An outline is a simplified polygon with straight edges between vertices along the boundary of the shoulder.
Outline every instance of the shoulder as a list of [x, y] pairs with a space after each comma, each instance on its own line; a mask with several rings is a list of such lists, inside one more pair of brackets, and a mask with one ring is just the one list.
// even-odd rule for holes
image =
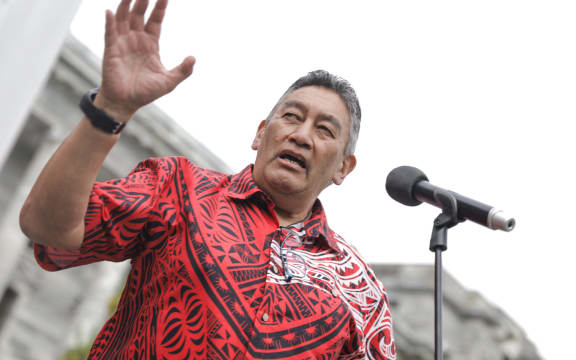
[[169, 156], [171, 157], [149, 158], [140, 162], [132, 171], [131, 174], [144, 173], [152, 173], [170, 175], [180, 174], [178, 175], [180, 176], [196, 178], [200, 180], [209, 179], [220, 179], [229, 176], [220, 172], [204, 168], [196, 164], [187, 158], [182, 156]]
[[145, 171], [152, 172], [163, 178], [159, 182], [163, 183], [167, 182], [175, 186], [186, 186], [187, 189], [198, 195], [217, 192], [227, 187], [231, 182], [234, 175], [228, 174], [199, 166], [187, 158], [182, 156], [172, 156], [174, 157], [154, 158], [148, 159], [142, 162], [135, 168], [133, 172]]
[[138, 163], [131, 173], [146, 172], [159, 172], [172, 173], [178, 169], [189, 168], [194, 168], [198, 166], [196, 165], [186, 158], [181, 156], [173, 156], [169, 157], [149, 158]]
[[337, 233], [331, 231], [332, 238], [339, 248], [340, 258], [340, 263], [346, 277], [353, 279], [354, 285], [350, 287], [355, 291], [361, 286], [363, 289], [363, 295], [374, 300], [378, 300], [383, 297], [387, 302], [386, 289], [371, 267], [360, 253], [357, 248]]
[[356, 262], [360, 263], [364, 265], [367, 264], [363, 257], [355, 246], [353, 245], [342, 236], [331, 229], [330, 234], [334, 243], [338, 246], [341, 256], [352, 259]]

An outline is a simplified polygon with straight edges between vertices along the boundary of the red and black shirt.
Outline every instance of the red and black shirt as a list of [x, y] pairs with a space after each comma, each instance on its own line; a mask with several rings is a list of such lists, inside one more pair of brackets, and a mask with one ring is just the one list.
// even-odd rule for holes
[[161, 159], [150, 159], [141, 163], [125, 178], [94, 184], [85, 220], [86, 230], [82, 247], [77, 251], [63, 251], [35, 244], [36, 259], [43, 268], [52, 271], [102, 260], [119, 261], [131, 259], [131, 270], [117, 310], [100, 331], [90, 353], [91, 359], [396, 359], [388, 300], [384, 287], [354, 249], [329, 228], [320, 202], [316, 201], [310, 219], [290, 227], [280, 227], [274, 211], [274, 203], [254, 182], [250, 165], [237, 175], [225, 175], [198, 167], [181, 156]]

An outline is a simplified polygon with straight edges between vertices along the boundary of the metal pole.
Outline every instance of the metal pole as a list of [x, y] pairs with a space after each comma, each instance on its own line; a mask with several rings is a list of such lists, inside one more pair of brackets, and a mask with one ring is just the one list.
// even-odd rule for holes
[[442, 267], [442, 249], [438, 248], [435, 251], [435, 360], [443, 360], [442, 334]]

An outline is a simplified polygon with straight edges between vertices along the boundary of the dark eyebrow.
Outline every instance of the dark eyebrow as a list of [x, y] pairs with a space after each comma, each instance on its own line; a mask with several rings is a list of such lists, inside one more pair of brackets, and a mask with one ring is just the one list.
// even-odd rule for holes
[[307, 109], [305, 105], [298, 101], [290, 100], [283, 104], [282, 109], [284, 109], [290, 107], [294, 107], [305, 113], [307, 112]]
[[341, 128], [340, 121], [336, 118], [330, 115], [324, 115], [320, 117], [320, 120], [329, 122], [334, 126], [335, 126], [337, 131], [340, 131]]

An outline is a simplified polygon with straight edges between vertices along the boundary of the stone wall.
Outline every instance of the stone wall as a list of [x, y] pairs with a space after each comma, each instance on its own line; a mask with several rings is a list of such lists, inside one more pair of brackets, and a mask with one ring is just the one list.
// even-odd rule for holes
[[[468, 290], [461, 285], [449, 274], [443, 273], [443, 336], [444, 360], [541, 360], [535, 347], [527, 338], [523, 330], [499, 308], [482, 297], [479, 293]], [[373, 264], [372, 266], [376, 274], [383, 282], [387, 288], [391, 304], [393, 323], [399, 356], [397, 360], [423, 360], [434, 359], [434, 267], [430, 265], [391, 265]]]

